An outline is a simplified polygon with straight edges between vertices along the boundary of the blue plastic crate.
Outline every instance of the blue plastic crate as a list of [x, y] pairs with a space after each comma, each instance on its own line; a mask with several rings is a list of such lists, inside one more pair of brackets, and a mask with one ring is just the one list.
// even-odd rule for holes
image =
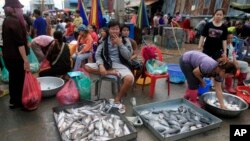
[[209, 91], [211, 86], [211, 80], [208, 78], [204, 78], [206, 85], [207, 86], [203, 87], [199, 86], [198, 91], [198, 95], [200, 96], [205, 93]]
[[167, 64], [169, 77], [170, 77], [170, 82], [175, 83], [184, 83], [185, 81], [186, 80], [184, 75], [180, 68], [181, 67], [177, 64]]

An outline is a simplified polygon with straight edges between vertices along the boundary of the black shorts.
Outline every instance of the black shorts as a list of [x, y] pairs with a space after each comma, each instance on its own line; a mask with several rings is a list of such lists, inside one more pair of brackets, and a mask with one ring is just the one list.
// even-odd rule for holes
[[181, 56], [179, 61], [180, 65], [180, 67], [186, 79], [188, 84], [188, 88], [192, 90], [198, 89], [200, 83], [198, 79], [198, 77], [197, 79], [193, 73], [193, 70], [196, 68], [192, 68], [194, 67], [189, 63], [184, 62], [183, 60], [183, 56]]

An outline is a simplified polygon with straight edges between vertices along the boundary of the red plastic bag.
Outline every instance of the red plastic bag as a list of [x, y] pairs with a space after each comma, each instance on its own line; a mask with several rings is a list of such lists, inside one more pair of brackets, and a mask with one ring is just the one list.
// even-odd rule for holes
[[29, 110], [33, 110], [37, 109], [42, 97], [40, 85], [38, 81], [31, 73], [32, 72], [26, 72], [25, 77], [23, 89], [22, 96], [22, 103], [25, 108]]
[[40, 71], [43, 71], [51, 68], [50, 62], [45, 58], [40, 64]]
[[238, 86], [236, 91], [237, 91], [236, 95], [243, 99], [250, 105], [250, 87], [248, 86]]
[[61, 105], [65, 105], [72, 104], [78, 102], [80, 98], [79, 93], [78, 91], [75, 83], [74, 80], [70, 79], [64, 86], [57, 94], [56, 96], [58, 101]]

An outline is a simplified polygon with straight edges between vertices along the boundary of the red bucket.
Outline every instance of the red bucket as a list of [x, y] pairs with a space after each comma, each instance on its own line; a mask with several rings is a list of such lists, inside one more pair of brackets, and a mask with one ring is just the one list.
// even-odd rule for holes
[[250, 105], [250, 86], [239, 86], [237, 87], [237, 91], [236, 95], [242, 98], [243, 99]]

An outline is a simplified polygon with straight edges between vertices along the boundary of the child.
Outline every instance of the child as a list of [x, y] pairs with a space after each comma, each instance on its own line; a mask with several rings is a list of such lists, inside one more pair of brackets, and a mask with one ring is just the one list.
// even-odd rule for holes
[[[243, 82], [246, 78], [248, 71], [248, 63], [244, 61], [238, 60], [236, 60], [236, 57], [233, 45], [232, 46], [233, 33], [229, 32], [231, 33], [228, 33], [227, 38], [227, 42], [228, 58], [229, 60], [235, 62], [236, 65], [237, 63], [237, 66], [240, 71], [240, 73], [238, 77], [237, 76], [238, 82], [238, 86], [244, 85], [243, 84]], [[235, 89], [233, 89], [232, 84], [233, 79], [232, 77], [229, 77], [225, 78], [225, 90], [229, 93], [236, 93]]]

